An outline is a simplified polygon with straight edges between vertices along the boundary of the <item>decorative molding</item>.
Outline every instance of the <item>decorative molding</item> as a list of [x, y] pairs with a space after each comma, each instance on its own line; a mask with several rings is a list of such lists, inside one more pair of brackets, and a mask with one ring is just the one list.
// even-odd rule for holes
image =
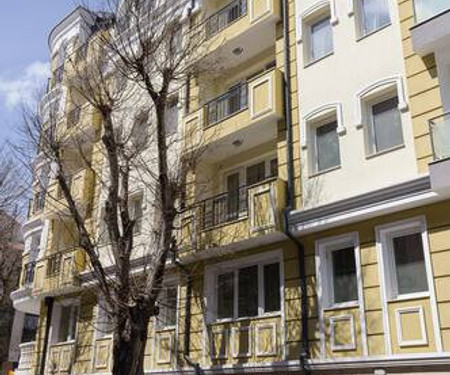
[[[231, 332], [231, 353], [234, 359], [235, 358], [246, 358], [251, 357], [252, 353], [252, 327], [248, 326], [244, 327], [232, 327]], [[248, 333], [248, 352], [246, 353], [240, 353], [235, 346], [235, 337], [239, 338], [238, 334], [242, 331], [247, 331]]]
[[[211, 359], [228, 359], [229, 334], [228, 329], [211, 329], [210, 332], [210, 355]], [[215, 334], [222, 334], [224, 338], [225, 349], [225, 353], [221, 355], [219, 355], [221, 354], [216, 352], [214, 337]]]
[[330, 22], [333, 27], [338, 24], [337, 12], [336, 7], [336, 0], [320, 0], [307, 8], [302, 12], [301, 12], [298, 20], [297, 35], [296, 34], [297, 39], [297, 43], [301, 43], [303, 40], [303, 25], [306, 20], [307, 23], [307, 19], [322, 11], [329, 6], [330, 16]]
[[271, 13], [272, 9], [271, 4], [272, 3], [271, 0], [266, 0], [266, 11], [256, 17], [253, 17], [253, 1], [249, 1], [250, 22], [252, 24], [258, 21], [263, 18], [267, 15]]
[[[157, 337], [157, 355], [156, 360], [157, 364], [170, 364], [172, 359], [172, 335], [170, 334], [158, 334]], [[163, 360], [160, 356], [161, 352], [161, 341], [163, 341], [164, 340], [168, 340], [168, 358]]]
[[[255, 339], [256, 345], [255, 352], [256, 356], [260, 357], [267, 356], [273, 356], [277, 355], [277, 324], [275, 323], [267, 323], [265, 324], [257, 325], [255, 328]], [[274, 349], [274, 351], [270, 352], [265, 352], [261, 350], [260, 346], [259, 346], [261, 341], [259, 335], [260, 335], [260, 331], [264, 329], [271, 329], [272, 331], [272, 339], [273, 337], [272, 345]]]
[[[274, 94], [273, 85], [273, 74], [269, 74], [264, 76], [249, 83], [250, 95], [250, 117], [252, 120], [262, 116], [273, 111], [274, 109], [274, 103], [273, 92]], [[266, 82], [268, 82], [268, 86], [269, 104], [267, 108], [259, 112], [254, 112], [254, 89], [259, 86]]]
[[[257, 189], [250, 190], [250, 209], [249, 213], [250, 217], [250, 233], [256, 233], [268, 229], [272, 228], [276, 225], [275, 218], [276, 217], [275, 212], [275, 204], [274, 189], [272, 183], [268, 186], [262, 186]], [[269, 196], [270, 207], [268, 208], [270, 216], [270, 222], [258, 227], [256, 225], [256, 218], [255, 216], [257, 213], [255, 209], [255, 200], [258, 196], [266, 194], [266, 192]]]
[[[404, 347], [421, 346], [428, 344], [423, 307], [421, 306], [416, 306], [412, 307], [397, 308], [395, 311], [396, 321], [396, 327], [398, 343], [400, 347]], [[403, 328], [401, 320], [401, 315], [411, 313], [416, 313], [419, 315], [420, 323], [421, 338], [416, 340], [405, 340], [403, 336]], [[408, 329], [411, 327], [404, 327]]]
[[328, 115], [335, 113], [337, 124], [337, 132], [339, 136], [345, 135], [346, 131], [344, 124], [342, 105], [342, 102], [331, 102], [322, 105], [311, 110], [304, 115], [300, 125], [300, 140], [302, 149], [306, 149], [308, 136], [307, 137], [308, 129], [308, 124]]
[[399, 111], [404, 112], [408, 111], [408, 105], [405, 91], [404, 86], [403, 78], [400, 76], [393, 76], [378, 80], [367, 86], [361, 90], [356, 94], [357, 98], [356, 105], [356, 120], [357, 118], [356, 128], [359, 129], [363, 128], [364, 124], [364, 111], [363, 109], [364, 103], [368, 97], [373, 95], [375, 96], [381, 92], [386, 89], [392, 88], [396, 88], [399, 104], [398, 102], [398, 107]]
[[[331, 351], [341, 351], [356, 350], [356, 342], [355, 331], [354, 318], [352, 314], [344, 314], [342, 315], [331, 316], [329, 319], [330, 323], [330, 331]], [[335, 325], [339, 322], [344, 322], [349, 321], [351, 327], [350, 332], [351, 338], [351, 342], [347, 344], [340, 344], [336, 343], [335, 330]]]

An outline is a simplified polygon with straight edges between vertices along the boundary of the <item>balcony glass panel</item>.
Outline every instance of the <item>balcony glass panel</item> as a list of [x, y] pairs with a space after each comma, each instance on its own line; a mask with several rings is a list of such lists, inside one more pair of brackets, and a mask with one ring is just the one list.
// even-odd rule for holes
[[449, 0], [415, 0], [414, 4], [415, 8], [416, 22], [421, 22], [436, 15], [449, 9], [450, 9], [450, 4]]
[[437, 118], [430, 120], [430, 128], [434, 155], [434, 159], [438, 160], [450, 157], [450, 112]]

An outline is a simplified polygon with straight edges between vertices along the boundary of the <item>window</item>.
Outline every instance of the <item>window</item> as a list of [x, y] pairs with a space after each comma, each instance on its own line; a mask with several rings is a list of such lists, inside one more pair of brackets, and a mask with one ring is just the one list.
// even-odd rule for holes
[[165, 122], [166, 120], [166, 135], [170, 136], [176, 134], [178, 129], [178, 99], [174, 99], [176, 100], [169, 101], [167, 104]]
[[247, 186], [255, 184], [264, 180], [266, 176], [265, 166], [265, 162], [263, 161], [256, 164], [250, 166], [246, 168], [246, 182]]
[[96, 339], [101, 339], [106, 337], [112, 334], [113, 330], [113, 322], [112, 317], [110, 313], [109, 307], [104, 298], [100, 298], [98, 305], [97, 315], [96, 332]]
[[143, 216], [142, 205], [142, 196], [138, 196], [140, 197], [135, 197], [131, 199], [130, 200], [130, 218], [135, 221], [133, 232], [136, 235], [141, 233], [142, 227], [142, 220]]
[[361, 34], [366, 35], [371, 33], [389, 24], [390, 22], [389, 8], [388, 5], [387, 0], [361, 0], [360, 5], [360, 10]]
[[399, 104], [398, 97], [394, 97], [387, 100], [371, 105], [370, 109], [371, 121], [371, 125], [369, 134], [371, 153], [378, 153], [403, 144], [403, 137], [400, 113], [398, 107]]
[[323, 18], [319, 21], [311, 24], [310, 29], [310, 53], [309, 60], [312, 62], [322, 58], [328, 55], [333, 52], [333, 39], [332, 32], [331, 17], [327, 16], [326, 18]]
[[158, 325], [162, 327], [170, 327], [176, 325], [177, 301], [177, 285], [171, 285], [169, 286], [165, 286], [161, 292], [159, 298], [159, 306]]
[[269, 177], [278, 177], [278, 159], [276, 158], [272, 159], [271, 159], [269, 163], [270, 163], [269, 168]]
[[30, 314], [26, 313], [24, 317], [24, 321], [21, 340], [21, 343], [31, 342], [36, 340], [36, 336], [39, 316], [37, 315]]
[[322, 286], [323, 306], [327, 308], [341, 307], [349, 304], [353, 305], [359, 302], [359, 291], [361, 287], [358, 281], [359, 265], [358, 254], [359, 250], [357, 233], [323, 239], [316, 242], [316, 253], [319, 258], [317, 265], [318, 284]]
[[278, 262], [273, 263], [255, 264], [224, 272], [216, 275], [216, 315], [217, 319], [228, 319], [235, 318], [252, 317], [279, 311], [281, 306], [280, 297], [280, 266]]
[[70, 305], [66, 306], [62, 305], [60, 309], [60, 316], [58, 336], [58, 342], [64, 342], [71, 341], [75, 339], [76, 333], [78, 313], [78, 305]]
[[149, 116], [148, 111], [142, 110], [136, 117], [132, 126], [130, 137], [132, 145], [138, 150], [142, 150], [147, 146], [148, 140]]
[[346, 248], [332, 251], [331, 254], [332, 276], [333, 302], [335, 304], [343, 303], [358, 300], [358, 293], [356, 271], [356, 265], [354, 251], [354, 247], [348, 247]]
[[399, 295], [423, 292], [428, 291], [428, 287], [427, 276], [424, 258], [424, 254], [421, 233], [414, 233], [412, 234], [406, 235], [393, 238], [393, 250], [397, 291]]
[[321, 172], [336, 167], [340, 165], [340, 158], [339, 141], [337, 131], [337, 122], [332, 122], [317, 127], [315, 130], [315, 143], [316, 159], [315, 172]]
[[385, 273], [387, 293], [390, 299], [395, 299], [400, 296], [406, 296], [429, 292], [428, 275], [428, 267], [425, 256], [426, 252], [425, 243], [425, 224], [418, 220], [415, 220], [387, 226], [377, 231], [377, 239], [381, 246], [384, 269]]

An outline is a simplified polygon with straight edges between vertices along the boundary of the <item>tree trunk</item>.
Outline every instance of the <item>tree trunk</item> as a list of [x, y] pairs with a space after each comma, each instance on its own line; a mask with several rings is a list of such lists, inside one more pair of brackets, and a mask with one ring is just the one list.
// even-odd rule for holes
[[147, 342], [148, 328], [150, 318], [149, 309], [145, 309], [134, 307], [129, 312], [128, 317], [118, 324], [114, 337], [113, 344], [113, 362], [112, 375], [144, 375], [144, 363], [145, 347]]

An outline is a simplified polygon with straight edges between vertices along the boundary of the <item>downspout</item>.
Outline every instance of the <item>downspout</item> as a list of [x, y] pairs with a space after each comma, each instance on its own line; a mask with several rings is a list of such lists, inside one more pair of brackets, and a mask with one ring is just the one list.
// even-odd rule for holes
[[44, 338], [43, 350], [40, 364], [39, 373], [40, 375], [44, 375], [46, 359], [47, 357], [48, 344], [49, 340], [49, 336], [51, 324], [51, 319], [53, 311], [54, 302], [54, 298], [52, 297], [45, 297], [45, 303], [47, 311], [46, 314], [46, 322]]
[[295, 244], [298, 254], [298, 264], [300, 280], [301, 300], [301, 319], [302, 331], [300, 357], [300, 364], [304, 374], [310, 374], [310, 370], [306, 361], [310, 358], [308, 335], [308, 304], [306, 274], [305, 257], [305, 250], [303, 245], [293, 234], [290, 230], [288, 218], [290, 212], [294, 207], [295, 188], [294, 175], [293, 142], [291, 86], [291, 69], [290, 65], [291, 61], [289, 30], [289, 17], [288, 0], [282, 0], [284, 52], [284, 89], [286, 136], [287, 168], [287, 203], [286, 207], [283, 211], [283, 230], [286, 236]]

